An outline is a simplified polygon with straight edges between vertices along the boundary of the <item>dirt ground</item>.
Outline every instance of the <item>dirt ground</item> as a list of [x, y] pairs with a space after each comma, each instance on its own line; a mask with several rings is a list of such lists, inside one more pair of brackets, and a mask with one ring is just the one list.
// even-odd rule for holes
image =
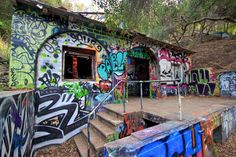
[[227, 141], [226, 143], [222, 144], [218, 143], [214, 145], [215, 157], [236, 157], [236, 133], [234, 133]]
[[218, 40], [201, 43], [199, 44], [195, 44], [188, 47], [191, 50], [196, 52], [198, 53], [193, 54], [192, 59], [193, 69], [198, 68], [204, 68], [213, 67], [214, 73], [215, 71], [216, 76], [220, 73], [226, 71], [236, 71], [236, 61], [235, 63], [236, 57], [236, 40], [222, 39], [224, 40]]
[[70, 140], [66, 142], [61, 145], [51, 146], [47, 148], [44, 148], [36, 152], [36, 156], [34, 157], [79, 157], [79, 154], [75, 143], [73, 139], [70, 139]]

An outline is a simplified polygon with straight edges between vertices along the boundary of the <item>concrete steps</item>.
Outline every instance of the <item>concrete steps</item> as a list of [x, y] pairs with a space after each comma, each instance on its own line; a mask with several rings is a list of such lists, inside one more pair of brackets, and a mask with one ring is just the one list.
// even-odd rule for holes
[[91, 129], [92, 129], [102, 137], [106, 142], [110, 142], [111, 141], [111, 137], [116, 136], [116, 134], [115, 130], [110, 127], [107, 125], [103, 123], [97, 119], [93, 120], [91, 122]]
[[[116, 131], [118, 126], [121, 124], [123, 124], [123, 120], [122, 115], [119, 114], [113, 111], [108, 110], [104, 107], [104, 112], [100, 112], [96, 114], [96, 118], [92, 120], [91, 119], [90, 126], [90, 153], [92, 157], [96, 156], [97, 157], [102, 157], [104, 152], [104, 144], [108, 142], [115, 141], [113, 140], [119, 139], [119, 135]], [[77, 135], [74, 139], [75, 142], [79, 151], [80, 156], [83, 157], [87, 157], [87, 128], [84, 128], [79, 135]]]
[[[75, 137], [74, 138], [75, 143], [79, 151], [79, 153], [80, 157], [87, 157], [87, 140], [85, 136], [81, 133]], [[91, 155], [89, 156], [94, 157], [96, 156], [94, 152], [96, 151], [92, 149], [91, 149], [90, 153]]]
[[118, 125], [124, 122], [119, 118], [112, 116], [112, 115], [105, 112], [100, 112], [96, 114], [98, 115], [97, 116], [98, 120], [99, 120], [109, 126], [113, 129], [115, 130]]

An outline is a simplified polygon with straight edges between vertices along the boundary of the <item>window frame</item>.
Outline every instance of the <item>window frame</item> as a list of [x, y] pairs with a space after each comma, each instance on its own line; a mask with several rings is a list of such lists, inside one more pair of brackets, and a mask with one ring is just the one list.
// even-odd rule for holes
[[[95, 81], [96, 79], [96, 50], [92, 49], [84, 48], [75, 47], [63, 45], [62, 48], [62, 81], [72, 82], [81, 81]], [[86, 57], [88, 56], [92, 58], [91, 67], [91, 74], [92, 78], [90, 79], [66, 79], [64, 75], [65, 75], [65, 54], [69, 52], [74, 54], [72, 55], [82, 56], [86, 56]]]

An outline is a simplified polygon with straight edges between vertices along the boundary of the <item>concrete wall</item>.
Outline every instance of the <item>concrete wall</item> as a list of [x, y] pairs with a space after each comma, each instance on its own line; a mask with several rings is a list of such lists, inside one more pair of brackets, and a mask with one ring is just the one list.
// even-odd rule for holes
[[219, 80], [220, 93], [220, 97], [221, 96], [236, 97], [236, 72], [232, 71], [227, 72], [223, 73], [218, 76]]
[[[162, 80], [167, 80], [173, 77], [175, 68], [172, 67], [172, 63], [181, 65], [185, 74], [190, 69], [191, 65], [189, 57], [182, 52], [174, 53], [170, 50], [162, 49], [158, 45], [139, 42], [133, 43], [129, 37], [123, 35], [119, 35], [115, 32], [109, 31], [105, 31], [101, 26], [97, 26], [92, 23], [88, 23], [80, 21], [72, 22], [55, 15], [56, 16], [43, 15], [41, 10], [22, 5], [18, 5], [12, 19], [12, 29], [11, 46], [12, 44], [10, 63], [10, 86], [14, 88], [36, 88], [36, 125], [34, 143], [34, 150], [50, 144], [59, 144], [70, 138], [80, 131], [85, 125], [85, 119], [82, 118], [89, 113], [101, 100], [104, 96], [111, 88], [112, 84], [116, 85], [119, 80], [127, 77], [127, 56], [150, 59], [155, 58], [150, 63], [149, 73], [152, 80], [160, 78], [159, 69], [161, 69]], [[96, 52], [95, 81], [81, 81], [80, 86], [90, 92], [78, 100], [76, 100], [73, 94], [68, 94], [63, 86], [63, 59], [62, 46], [69, 46], [93, 50]], [[114, 92], [114, 103], [122, 103], [122, 95], [123, 87], [121, 83]], [[158, 87], [154, 82], [150, 87], [150, 96], [156, 97]], [[168, 88], [162, 89], [164, 95], [168, 95], [168, 93], [174, 93]], [[138, 51], [141, 47], [146, 47], [149, 51]], [[184, 74], [182, 74], [181, 79], [185, 79]], [[172, 84], [167, 84], [170, 85], [172, 90]], [[171, 67], [167, 66], [171, 63]], [[176, 92], [176, 84], [174, 87]], [[111, 100], [112, 96], [108, 98]]]
[[191, 94], [200, 95], [207, 95], [218, 96], [219, 94], [219, 87], [217, 83], [217, 79], [215, 76], [214, 71], [213, 73], [213, 68], [198, 68], [200, 69], [195, 69], [191, 70], [190, 75], [190, 81], [188, 86], [190, 95]]
[[227, 109], [209, 115], [200, 119], [196, 122], [183, 123], [175, 121], [168, 121], [164, 123], [133, 133], [129, 137], [121, 139], [117, 141], [105, 144], [105, 156], [137, 156], [141, 157], [150, 156], [158, 156], [162, 157], [181, 156], [179, 155], [188, 156], [195, 156], [199, 157], [208, 156], [212, 156], [212, 147], [213, 141], [224, 142], [228, 139], [231, 134], [235, 132], [236, 128], [236, 106], [232, 106]]
[[28, 92], [18, 92], [18, 94], [8, 94], [8, 96], [6, 96], [0, 97], [0, 157], [11, 156], [17, 157], [18, 156], [30, 156], [32, 152], [34, 131], [35, 116], [34, 101], [34, 94], [33, 90]]
[[198, 68], [200, 69], [195, 69], [191, 70], [190, 75], [190, 80], [188, 86], [188, 92], [191, 94], [209, 96], [207, 95], [213, 96], [232, 97], [236, 97], [236, 72], [232, 71], [223, 72], [217, 76], [215, 76], [213, 69], [214, 68]]

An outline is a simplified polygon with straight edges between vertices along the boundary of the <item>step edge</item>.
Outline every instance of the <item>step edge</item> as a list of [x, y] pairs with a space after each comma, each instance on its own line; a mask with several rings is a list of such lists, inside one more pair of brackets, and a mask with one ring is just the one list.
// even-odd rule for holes
[[[93, 148], [93, 150], [94, 148], [97, 155], [97, 149], [104, 148], [104, 145], [106, 142], [105, 140], [100, 137], [100, 136], [96, 134], [96, 132], [93, 133], [97, 135], [95, 136], [97, 136], [103, 140], [104, 142], [104, 143], [102, 146], [96, 146], [94, 142], [96, 141], [91, 140], [92, 139], [91, 136], [90, 137], [91, 139], [90, 140], [91, 145]], [[87, 129], [82, 129], [82, 132], [86, 139], [86, 144], [87, 142]], [[90, 131], [90, 135], [91, 135], [91, 129]]]
[[[110, 128], [112, 130], [108, 131], [110, 132], [108, 133], [104, 131], [102, 131], [102, 129], [98, 127], [91, 121], [91, 126], [101, 133], [104, 137], [106, 139], [108, 136], [116, 133], [116, 131]], [[110, 127], [105, 124], [101, 122], [103, 124], [107, 126], [105, 127]], [[98, 121], [100, 122], [99, 119]]]
[[[104, 115], [98, 114], [97, 115], [97, 116], [108, 122], [114, 126], [115, 127], [124, 122], [122, 120], [118, 120], [120, 121], [116, 123], [110, 119], [107, 119], [102, 116]], [[109, 115], [107, 116], [112, 116], [108, 114], [108, 113], [102, 112]]]
[[[80, 157], [87, 157], [87, 149], [87, 145], [86, 141], [83, 142], [86, 143], [84, 147], [86, 148], [86, 149], [81, 149], [80, 145], [77, 143], [82, 143], [78, 141], [77, 142], [77, 138], [81, 138], [81, 140], [85, 140], [86, 140], [84, 136], [83, 138], [84, 135], [81, 134], [77, 135], [75, 138], [74, 136], [74, 141], [76, 145], [77, 149], [78, 152]], [[93, 155], [95, 154], [93, 148], [89, 148], [92, 150], [90, 151], [92, 156]], [[79, 136], [80, 136], [82, 137], [78, 137]]]

